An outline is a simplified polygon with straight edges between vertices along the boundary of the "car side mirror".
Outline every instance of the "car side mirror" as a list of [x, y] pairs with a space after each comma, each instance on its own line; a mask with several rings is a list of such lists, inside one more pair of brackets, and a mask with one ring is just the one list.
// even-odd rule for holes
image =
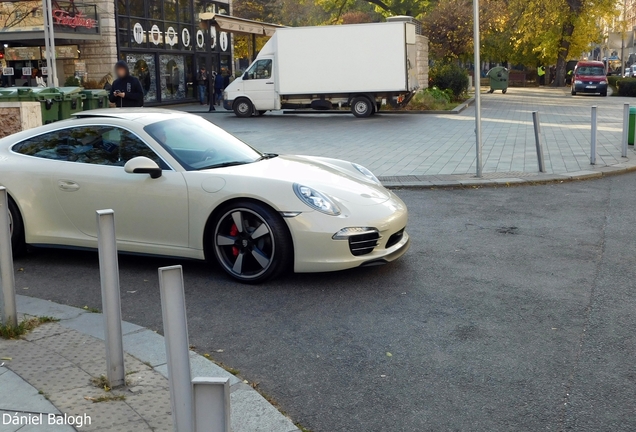
[[162, 176], [162, 169], [158, 166], [156, 162], [146, 157], [142, 156], [138, 156], [129, 160], [124, 166], [125, 173], [136, 174], [149, 174], [151, 178], [155, 179]]
[[242, 80], [248, 80], [250, 79], [249, 76], [248, 72], [246, 71], [242, 76]]

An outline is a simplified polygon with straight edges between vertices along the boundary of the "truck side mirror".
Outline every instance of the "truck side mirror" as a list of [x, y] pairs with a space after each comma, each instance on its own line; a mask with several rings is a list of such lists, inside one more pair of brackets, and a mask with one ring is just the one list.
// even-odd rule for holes
[[242, 76], [242, 80], [249, 80], [249, 75], [247, 70]]

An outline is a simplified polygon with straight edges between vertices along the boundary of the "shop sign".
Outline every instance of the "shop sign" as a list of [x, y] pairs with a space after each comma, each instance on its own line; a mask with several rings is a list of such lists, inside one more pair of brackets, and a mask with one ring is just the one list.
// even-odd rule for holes
[[217, 32], [215, 27], [210, 27], [210, 33], [211, 47], [213, 50], [216, 46], [217, 42]]
[[197, 46], [200, 48], [203, 48], [204, 46], [204, 34], [202, 30], [197, 30], [196, 37]]
[[6, 67], [2, 68], [2, 74], [8, 76], [13, 76], [14, 74], [14, 68], [12, 67]]
[[161, 32], [158, 26], [156, 25], [151, 26], [150, 35], [151, 42], [155, 45], [159, 45], [161, 41]]
[[221, 32], [220, 35], [220, 47], [222, 51], [227, 51], [228, 47], [228, 34], [225, 32]]
[[41, 54], [39, 45], [34, 47], [8, 47], [4, 48], [5, 59], [9, 61], [32, 60], [41, 60]]
[[65, 27], [69, 27], [74, 29], [80, 27], [90, 29], [97, 28], [97, 20], [93, 18], [88, 17], [81, 12], [77, 12], [73, 15], [67, 11], [59, 9], [54, 9], [52, 13], [54, 24]]
[[[79, 49], [78, 45], [56, 45], [55, 47], [56, 59], [75, 59], [79, 58], [78, 48]], [[46, 51], [45, 47], [41, 47], [41, 55], [42, 59], [46, 60]]]
[[178, 40], [176, 30], [172, 27], [167, 27], [165, 39], [166, 43], [171, 46], [175, 46], [176, 45]]
[[190, 33], [188, 29], [186, 28], [184, 28], [181, 35], [183, 44], [185, 47], [189, 47], [190, 45]]
[[139, 23], [135, 23], [133, 29], [133, 37], [136, 43], [138, 44], [142, 44], [144, 40], [144, 31], [142, 25]]

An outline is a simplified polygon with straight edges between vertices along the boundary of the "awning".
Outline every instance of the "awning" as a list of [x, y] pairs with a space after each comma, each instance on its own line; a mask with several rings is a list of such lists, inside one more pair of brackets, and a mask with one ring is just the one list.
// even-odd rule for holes
[[285, 26], [268, 23], [265, 23], [241, 18], [207, 12], [205, 13], [200, 13], [198, 18], [202, 21], [209, 21], [223, 30], [233, 33], [272, 36], [278, 28], [282, 28]]

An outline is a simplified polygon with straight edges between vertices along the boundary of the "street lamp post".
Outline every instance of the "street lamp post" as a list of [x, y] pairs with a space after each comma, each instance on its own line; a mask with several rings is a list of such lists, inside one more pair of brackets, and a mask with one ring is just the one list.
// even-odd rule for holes
[[47, 82], [48, 87], [57, 87], [58, 85], [55, 50], [55, 44], [52, 11], [52, 5], [51, 0], [42, 0], [45, 46], [47, 66], [48, 71]]
[[481, 71], [480, 58], [480, 42], [479, 19], [479, 0], [473, 0], [474, 26], [474, 73], [475, 95], [475, 125], [476, 147], [476, 177], [482, 177], [482, 147], [481, 124], [481, 109], [480, 86], [480, 75]]

